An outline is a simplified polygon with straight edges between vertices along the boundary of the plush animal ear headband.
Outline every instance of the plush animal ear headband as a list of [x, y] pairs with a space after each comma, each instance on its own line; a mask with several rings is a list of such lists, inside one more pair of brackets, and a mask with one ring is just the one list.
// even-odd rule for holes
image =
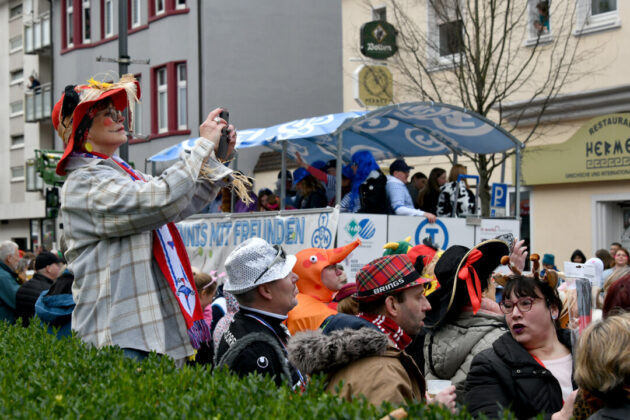
[[[551, 288], [555, 289], [558, 283], [558, 275], [556, 271], [552, 270], [545, 270], [545, 275], [541, 277], [540, 272], [540, 258], [539, 254], [533, 254], [529, 257], [532, 262], [532, 274], [534, 278], [541, 282], [548, 284]], [[501, 264], [509, 267], [513, 274], [518, 275], [522, 274], [520, 270], [512, 264], [508, 255], [501, 257]], [[496, 275], [492, 277], [498, 284], [504, 287], [509, 279], [509, 276], [503, 275]]]

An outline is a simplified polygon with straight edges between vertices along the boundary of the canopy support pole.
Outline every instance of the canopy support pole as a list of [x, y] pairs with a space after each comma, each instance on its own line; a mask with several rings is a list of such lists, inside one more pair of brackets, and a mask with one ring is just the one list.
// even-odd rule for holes
[[505, 170], [506, 164], [505, 162], [506, 158], [506, 154], [504, 151], [502, 154], [501, 174], [501, 183], [505, 183]]
[[520, 226], [521, 219], [520, 214], [520, 195], [521, 173], [521, 150], [522, 144], [520, 144], [515, 146], [515, 161], [516, 159], [515, 166], [516, 166], [515, 171], [515, 186], [516, 190], [515, 195], [515, 217], [518, 221]]
[[285, 210], [286, 185], [286, 159], [287, 145], [286, 141], [282, 141], [281, 167], [281, 175], [280, 198], [280, 210]]
[[336, 205], [340, 204], [342, 197], [341, 198], [342, 184], [342, 154], [343, 134], [339, 133], [337, 141], [337, 146], [336, 169], [336, 180], [335, 203]]

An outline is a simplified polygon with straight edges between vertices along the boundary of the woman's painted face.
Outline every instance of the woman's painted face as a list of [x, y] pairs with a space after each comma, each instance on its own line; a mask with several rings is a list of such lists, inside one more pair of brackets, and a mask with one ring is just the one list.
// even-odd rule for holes
[[[555, 333], [555, 327], [552, 320], [552, 315], [558, 316], [557, 309], [548, 308], [544, 299], [537, 289], [535, 297], [520, 297], [512, 296], [505, 298], [505, 302], [508, 302], [513, 309], [511, 313], [505, 315], [506, 322], [514, 339], [527, 349], [531, 349], [536, 348], [545, 343]], [[521, 311], [518, 306], [528, 306], [531, 308], [527, 311]], [[519, 301], [526, 301], [525, 305]], [[531, 306], [527, 305], [529, 302]]]
[[91, 127], [88, 133], [88, 140], [96, 150], [104, 147], [108, 148], [113, 146], [117, 147], [127, 141], [127, 134], [123, 126], [124, 119], [122, 112], [118, 111], [111, 103], [110, 106], [97, 112], [94, 116]]
[[616, 265], [620, 266], [624, 266], [628, 265], [628, 255], [622, 250], [618, 250], [615, 255], [615, 261]]
[[447, 180], [447, 176], [446, 173], [444, 173], [438, 177], [437, 180], [436, 179], [438, 185], [441, 186], [445, 184]]

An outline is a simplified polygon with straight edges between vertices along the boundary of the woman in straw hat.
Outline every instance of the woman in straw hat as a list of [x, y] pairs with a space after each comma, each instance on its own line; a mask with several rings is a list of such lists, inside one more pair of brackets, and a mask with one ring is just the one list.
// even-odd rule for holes
[[200, 127], [200, 137], [190, 154], [184, 155], [159, 177], [150, 177], [135, 170], [115, 154], [119, 146], [127, 142], [123, 112], [129, 110], [129, 126], [133, 128], [132, 105], [140, 96], [139, 84], [132, 75], [124, 75], [117, 83], [102, 83], [92, 79], [85, 85], [68, 85], [53, 110], [52, 118], [55, 129], [65, 144], [64, 153], [57, 167], [57, 174], [67, 175], [61, 194], [61, 215], [68, 247], [66, 257], [75, 276], [73, 292], [77, 304], [73, 314], [72, 327], [84, 341], [97, 346], [119, 345], [128, 356], [140, 359], [152, 351], [179, 359], [192, 355], [193, 349], [211, 338], [194, 284], [192, 272], [183, 243], [174, 224], [206, 206], [225, 184], [236, 184], [231, 171], [218, 160], [215, 154], [222, 131], [229, 137], [229, 153], [234, 149], [236, 131], [218, 116], [222, 109], [212, 110]]

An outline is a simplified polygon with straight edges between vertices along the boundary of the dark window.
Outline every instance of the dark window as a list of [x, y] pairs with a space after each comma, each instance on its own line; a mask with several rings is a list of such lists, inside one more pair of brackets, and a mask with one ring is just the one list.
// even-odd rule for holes
[[440, 56], [447, 56], [462, 52], [463, 48], [463, 20], [458, 20], [440, 24], [438, 28], [439, 30], [439, 42]]

